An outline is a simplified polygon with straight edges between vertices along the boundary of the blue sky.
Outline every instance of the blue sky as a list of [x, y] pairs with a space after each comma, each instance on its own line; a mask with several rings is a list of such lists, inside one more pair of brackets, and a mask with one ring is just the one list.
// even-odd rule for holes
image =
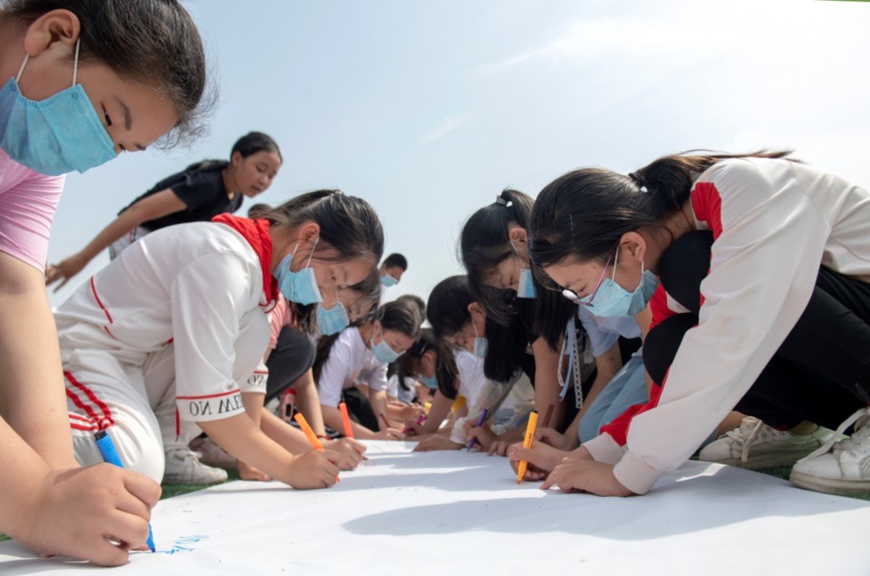
[[[743, 151], [760, 147], [793, 147], [800, 158], [870, 186], [870, 34], [870, 4], [851, 2], [776, 1], [498, 0], [360, 1], [202, 0], [184, 3], [199, 24], [211, 58], [211, 72], [221, 95], [207, 136], [186, 149], [132, 153], [82, 175], [70, 175], [52, 232], [48, 261], [56, 261], [84, 246], [128, 202], [159, 180], [198, 159], [227, 157], [234, 141], [249, 130], [262, 130], [276, 138], [286, 161], [272, 188], [257, 199], [274, 204], [307, 190], [332, 186], [369, 200], [379, 213], [387, 233], [387, 252], [400, 251], [409, 258], [409, 272], [388, 296], [415, 293], [425, 297], [440, 279], [461, 272], [455, 244], [464, 220], [508, 185], [534, 195], [553, 178], [581, 166], [601, 166], [628, 172], [663, 154], [695, 148]], [[50, 299], [54, 306], [109, 260], [105, 254]]]

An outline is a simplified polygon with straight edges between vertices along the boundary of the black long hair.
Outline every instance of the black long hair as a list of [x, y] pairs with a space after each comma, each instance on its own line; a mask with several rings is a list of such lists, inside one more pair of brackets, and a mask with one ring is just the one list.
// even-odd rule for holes
[[123, 78], [135, 80], [155, 87], [172, 103], [179, 118], [174, 129], [154, 143], [159, 147], [170, 148], [183, 141], [194, 141], [204, 132], [203, 118], [207, 117], [216, 99], [214, 93], [208, 94], [206, 54], [197, 26], [187, 11], [175, 0], [3, 0], [2, 4], [7, 13], [28, 24], [50, 11], [59, 9], [70, 10], [80, 20], [80, 61], [101, 61]]
[[571, 171], [548, 184], [537, 197], [532, 213], [530, 232], [531, 237], [530, 250], [532, 259], [539, 268], [556, 264], [571, 256], [581, 261], [605, 260], [624, 233], [646, 226], [660, 227], [663, 218], [680, 210], [689, 197], [694, 182], [701, 173], [715, 164], [724, 160], [737, 158], [787, 158], [791, 150], [769, 151], [761, 150], [744, 154], [726, 154], [722, 153], [694, 154], [688, 152], [662, 157], [628, 175], [621, 174], [601, 168], [588, 168]]
[[[516, 256], [508, 236], [510, 227], [514, 225], [529, 230], [534, 202], [529, 196], [517, 190], [505, 189], [497, 196], [496, 201], [476, 211], [465, 223], [460, 237], [460, 258], [468, 273], [468, 283], [473, 296], [486, 312], [488, 319], [503, 327], [515, 327], [518, 318], [532, 340], [541, 335], [553, 351], [558, 351], [559, 342], [564, 334], [568, 322], [576, 311], [575, 306], [551, 288], [551, 284], [539, 273], [532, 274], [537, 296], [534, 300], [517, 298], [513, 290], [490, 286], [489, 282], [498, 266], [504, 259]], [[496, 338], [503, 337], [498, 330], [493, 330]], [[533, 272], [536, 265], [532, 262]]]
[[[432, 326], [436, 337], [442, 342], [455, 334], [472, 319], [467, 306], [476, 301], [471, 292], [466, 274], [446, 278], [437, 284], [431, 291], [427, 305], [427, 319]], [[521, 366], [520, 361], [530, 341], [515, 315], [513, 323], [503, 327], [487, 317], [485, 325], [485, 331], [488, 344], [486, 355], [484, 359], [484, 372], [487, 378], [506, 383]]]

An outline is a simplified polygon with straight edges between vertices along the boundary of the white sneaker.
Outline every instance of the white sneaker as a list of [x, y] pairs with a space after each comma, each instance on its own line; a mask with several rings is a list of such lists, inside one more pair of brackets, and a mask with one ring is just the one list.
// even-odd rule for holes
[[819, 448], [833, 436], [833, 431], [819, 426], [812, 434], [800, 435], [787, 431], [776, 430], [754, 417], [744, 417], [740, 426], [728, 432], [723, 436], [703, 448], [699, 455], [699, 460], [726, 464], [751, 469], [775, 466], [786, 466], [791, 465]]
[[823, 447], [796, 463], [791, 473], [790, 479], [795, 485], [806, 489], [836, 494], [870, 493], [870, 408], [861, 408], [838, 428], [835, 439], [849, 426], [856, 422], [854, 433], [850, 437], [826, 443]]
[[227, 469], [238, 469], [237, 459], [225, 451], [208, 437], [198, 437], [191, 441], [189, 445], [191, 449], [197, 454], [201, 463], [211, 466]]
[[196, 454], [189, 449], [179, 448], [166, 452], [166, 462], [163, 480], [164, 484], [174, 485], [179, 484], [216, 484], [226, 481], [228, 476], [225, 470], [204, 465], [199, 460]]

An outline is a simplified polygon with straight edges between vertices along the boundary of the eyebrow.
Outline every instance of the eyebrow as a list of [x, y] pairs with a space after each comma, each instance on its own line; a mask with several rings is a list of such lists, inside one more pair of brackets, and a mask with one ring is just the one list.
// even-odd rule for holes
[[[132, 124], [132, 117], [131, 112], [128, 106], [118, 96], [113, 97], [120, 107], [124, 118], [124, 127], [127, 131], [131, 130]], [[143, 145], [138, 143], [134, 143], [137, 149], [141, 151], [146, 151], [147, 147]]]

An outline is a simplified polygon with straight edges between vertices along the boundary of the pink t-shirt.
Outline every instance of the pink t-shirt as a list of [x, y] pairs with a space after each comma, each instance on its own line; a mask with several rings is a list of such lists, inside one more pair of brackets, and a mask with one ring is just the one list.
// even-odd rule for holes
[[295, 318], [289, 307], [287, 300], [280, 293], [270, 314], [270, 334], [269, 349], [274, 350], [277, 345], [277, 340], [282, 329], [288, 326], [295, 326], [296, 322]]
[[4, 150], [0, 148], [0, 250], [37, 268], [40, 272], [44, 271], [51, 225], [63, 188], [65, 176], [47, 176], [34, 171], [12, 160]]

